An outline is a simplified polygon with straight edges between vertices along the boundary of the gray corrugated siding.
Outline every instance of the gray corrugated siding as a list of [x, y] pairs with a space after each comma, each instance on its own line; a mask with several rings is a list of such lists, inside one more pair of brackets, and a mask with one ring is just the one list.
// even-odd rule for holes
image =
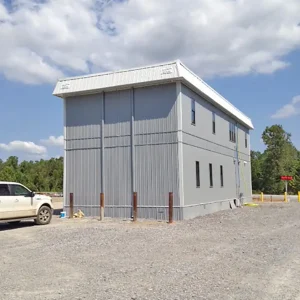
[[[182, 219], [182, 211], [179, 207], [179, 201], [178, 188], [179, 184], [178, 163], [177, 128], [176, 89], [175, 84], [136, 89], [133, 96], [133, 90], [105, 93], [104, 130], [104, 177], [105, 211], [106, 216], [111, 217], [130, 218], [132, 214], [132, 193], [131, 128], [132, 106], [134, 102], [134, 121], [135, 165], [136, 190], [138, 194], [139, 218], [167, 219], [168, 211], [168, 198], [169, 192], [174, 192], [174, 219]], [[99, 215], [99, 196], [102, 190], [101, 183], [101, 131], [102, 109], [102, 94], [72, 98], [67, 100], [66, 114], [67, 184], [67, 195], [73, 191], [75, 210], [82, 209], [87, 216], [94, 216]], [[69, 201], [65, 204], [68, 208]]]
[[[166, 220], [168, 215], [168, 192], [174, 192], [174, 219], [190, 218], [229, 207], [228, 201], [237, 197], [238, 190], [246, 197], [251, 197], [250, 151], [245, 146], [245, 133], [250, 133], [243, 126], [239, 126], [238, 136], [239, 166], [236, 161], [236, 144], [229, 141], [229, 124], [230, 118], [186, 87], [182, 85], [182, 130], [178, 131], [177, 93], [175, 84], [170, 84], [122, 91], [106, 93], [103, 101], [103, 94], [85, 96], [66, 99], [66, 194], [74, 193], [75, 210], [82, 209], [87, 216], [99, 216], [99, 197], [103, 190], [105, 194], [105, 213], [106, 217], [130, 218], [132, 214], [132, 192], [138, 192], [138, 217]], [[101, 186], [102, 129], [101, 124], [104, 117], [104, 187]], [[191, 99], [196, 99], [196, 125], [191, 125]], [[179, 173], [178, 138], [182, 146], [183, 158], [183, 174]], [[200, 188], [196, 188], [195, 161], [200, 161]], [[209, 163], [213, 163], [213, 189], [209, 185]], [[212, 111], [216, 112], [216, 135], [212, 134]], [[180, 201], [179, 192], [180, 180], [183, 180], [184, 202]], [[224, 187], [220, 186], [220, 165], [223, 165]], [[237, 165], [240, 176], [240, 185], [238, 189], [236, 183], [237, 170]], [[134, 146], [134, 161], [132, 161], [132, 141]], [[130, 139], [132, 130], [135, 138]], [[69, 204], [69, 199], [66, 200], [66, 209]], [[134, 178], [132, 172], [132, 165], [134, 167]], [[132, 117], [134, 121], [132, 128]]]
[[[229, 207], [228, 201], [238, 197], [238, 189], [236, 179], [237, 174], [236, 170], [237, 162], [235, 162], [236, 156], [236, 144], [229, 141], [229, 121], [234, 121], [218, 109], [207, 102], [188, 88], [182, 85], [182, 100], [183, 134], [182, 138], [183, 148], [183, 173], [184, 195], [184, 218], [188, 218], [204, 214]], [[245, 148], [245, 131], [248, 135], [248, 131], [239, 124], [238, 135], [238, 156], [240, 160], [239, 168], [240, 178], [240, 191], [247, 197], [251, 196], [251, 186], [250, 161], [249, 148]], [[192, 99], [196, 101], [196, 125], [191, 125], [191, 103]], [[196, 161], [200, 162], [200, 188], [196, 188]], [[210, 187], [209, 170], [209, 163], [212, 163], [213, 171], [213, 187]], [[216, 113], [216, 135], [212, 131], [212, 112]], [[223, 166], [223, 171], [224, 187], [221, 187], [220, 166]]]
[[[81, 208], [88, 216], [95, 212], [92, 206], [98, 206], [101, 189], [101, 131], [102, 103], [100, 95], [90, 95], [92, 96], [78, 97], [66, 100], [66, 170], [66, 194], [69, 196], [70, 192], [74, 194], [74, 204], [77, 208]], [[69, 197], [67, 197], [65, 204], [69, 206]], [[87, 204], [90, 206], [85, 206]]]
[[[168, 198], [169, 192], [174, 192], [174, 206], [179, 206], [179, 196], [178, 189], [179, 185], [178, 162], [177, 129], [176, 88], [175, 84], [169, 84], [171, 85], [157, 86], [145, 89], [137, 89], [135, 92], [135, 132], [136, 136], [135, 140], [136, 148], [136, 190], [139, 196], [139, 205], [151, 207], [153, 205], [161, 208], [152, 212], [151, 217], [159, 219], [164, 218], [166, 213], [165, 209], [168, 205]], [[145, 208], [145, 217], [147, 217], [147, 212]]]

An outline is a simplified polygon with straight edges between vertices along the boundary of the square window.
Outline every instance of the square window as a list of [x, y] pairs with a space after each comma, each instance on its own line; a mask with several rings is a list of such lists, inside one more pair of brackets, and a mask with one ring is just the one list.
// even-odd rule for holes
[[191, 102], [191, 124], [194, 125], [196, 124], [195, 113], [195, 100], [192, 99]]
[[210, 183], [210, 187], [213, 187], [213, 172], [212, 165], [210, 162], [209, 167], [209, 175]]
[[221, 187], [224, 187], [223, 172], [223, 167], [221, 164], [220, 169], [220, 179]]
[[196, 161], [196, 187], [199, 188], [200, 186], [200, 166], [199, 161]]

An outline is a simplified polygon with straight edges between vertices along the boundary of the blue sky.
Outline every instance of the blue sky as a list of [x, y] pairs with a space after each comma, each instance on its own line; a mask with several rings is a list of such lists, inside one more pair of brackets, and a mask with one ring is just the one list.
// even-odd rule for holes
[[5, 159], [11, 155], [16, 155], [23, 159], [35, 159], [55, 157], [63, 154], [63, 107], [61, 99], [51, 96], [57, 78], [67, 76], [119, 69], [173, 60], [179, 58], [213, 87], [253, 120], [255, 129], [252, 133], [252, 150], [264, 150], [260, 137], [264, 128], [273, 124], [282, 124], [287, 131], [291, 133], [294, 144], [300, 149], [299, 117], [300, 113], [300, 16], [300, 4], [298, 0], [285, 1], [255, 0], [240, 0], [233, 2], [222, 0], [215, 0], [213, 5], [210, 0], [196, 0], [188, 4], [182, 0], [173, 1], [167, 0], [163, 4], [158, 0], [147, 2], [141, 0], [117, 1], [102, 0], [76, 1], [67, 0], [62, 3], [52, 0], [40, 1], [28, 0], [0, 1], [0, 67], [1, 111], [0, 158]]

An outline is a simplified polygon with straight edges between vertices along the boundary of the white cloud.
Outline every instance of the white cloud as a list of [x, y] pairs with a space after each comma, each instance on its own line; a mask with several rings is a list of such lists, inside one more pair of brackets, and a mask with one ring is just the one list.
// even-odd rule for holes
[[131, 0], [127, 1], [113, 0], [66, 0], [62, 1], [52, 0], [11, 0], [13, 8], [8, 11], [0, 0], [0, 34], [1, 38], [0, 57], [0, 70], [8, 79], [32, 83], [54, 82], [61, 76], [123, 68], [171, 60], [179, 58], [190, 67], [203, 77], [228, 76], [252, 73], [269, 74], [288, 66], [289, 62], [284, 60], [285, 55], [300, 47], [300, 0], [237, 0], [233, 1], [223, 0], [196, 0], [192, 1], [178, 0]]
[[19, 152], [27, 154], [41, 155], [45, 155], [47, 153], [47, 149], [43, 146], [38, 145], [32, 142], [20, 141], [13, 141], [7, 144], [0, 143], [0, 150], [4, 150], [12, 153]]
[[290, 103], [285, 105], [281, 108], [274, 114], [271, 117], [271, 118], [276, 119], [281, 119], [288, 118], [293, 116], [300, 115], [300, 95], [296, 96], [295, 96]]
[[49, 138], [45, 140], [46, 139], [41, 140], [41, 143], [46, 145], [49, 146], [54, 146], [63, 147], [64, 143], [64, 137], [62, 136], [54, 137], [56, 136], [50, 136]]

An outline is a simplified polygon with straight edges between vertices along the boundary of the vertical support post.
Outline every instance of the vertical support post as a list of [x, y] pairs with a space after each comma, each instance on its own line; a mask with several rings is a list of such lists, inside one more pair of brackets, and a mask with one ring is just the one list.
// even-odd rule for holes
[[100, 196], [100, 221], [103, 221], [104, 219], [104, 193], [101, 193]]
[[264, 196], [262, 191], [261, 193], [261, 198], [260, 196], [261, 200], [260, 198], [261, 202], [264, 202]]
[[170, 192], [169, 195], [169, 224], [172, 224], [173, 222], [173, 192]]
[[298, 202], [300, 202], [300, 191], [298, 191]]
[[137, 192], [134, 192], [133, 195], [133, 222], [136, 222], [137, 220]]
[[285, 202], [287, 202], [288, 186], [288, 182], [286, 179], [285, 184]]
[[73, 193], [70, 193], [70, 199], [69, 197], [70, 202], [69, 213], [69, 218], [73, 218], [74, 212], [74, 200]]

